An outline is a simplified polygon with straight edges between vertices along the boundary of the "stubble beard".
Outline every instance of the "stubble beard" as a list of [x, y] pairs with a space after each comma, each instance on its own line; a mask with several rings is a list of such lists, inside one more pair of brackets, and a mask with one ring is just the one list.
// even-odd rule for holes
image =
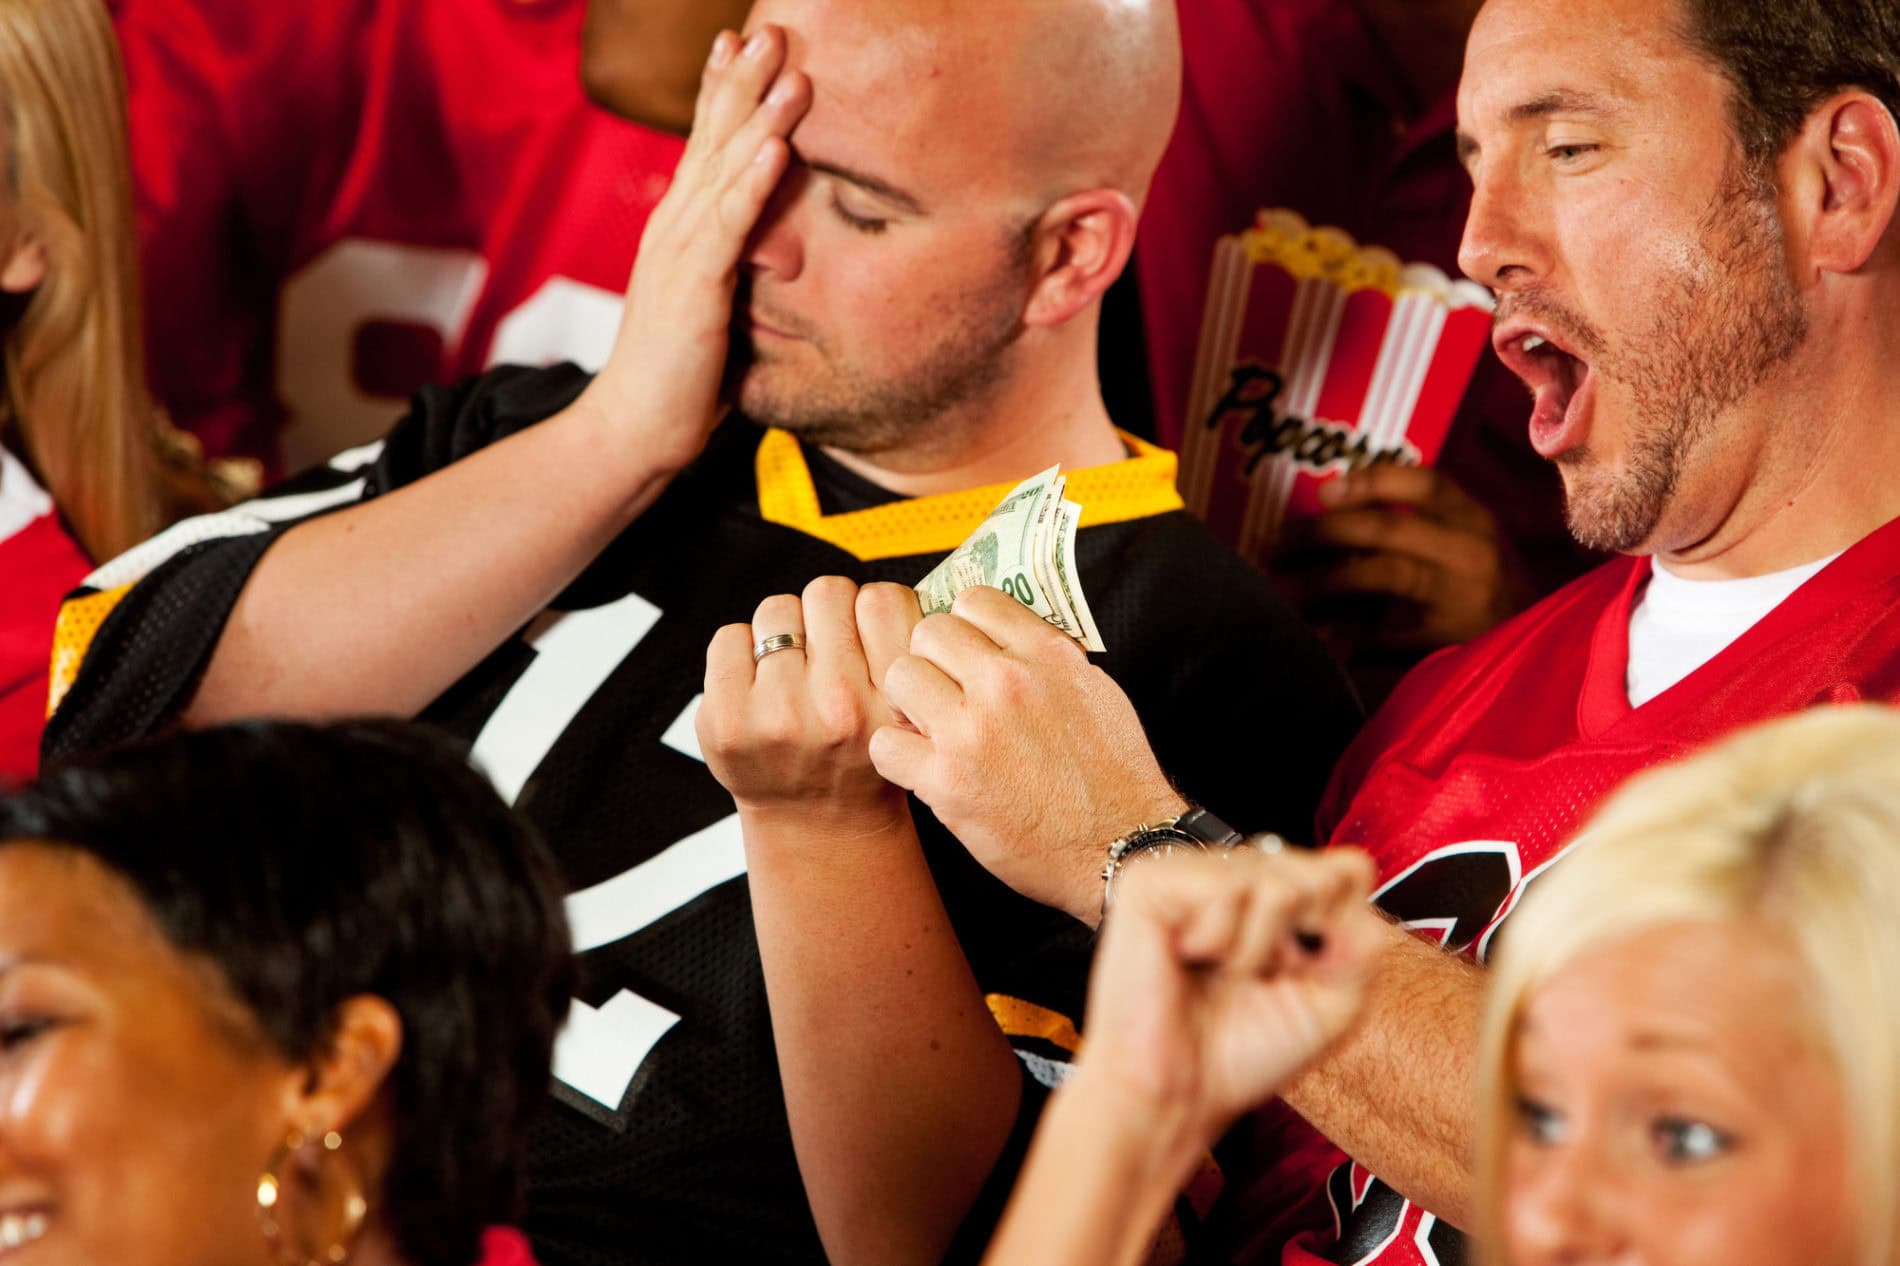
[[1022, 333], [1023, 260], [1012, 258], [992, 276], [966, 287], [942, 312], [939, 336], [910, 364], [876, 374], [842, 359], [819, 332], [801, 330], [802, 343], [785, 349], [761, 345], [740, 328], [733, 329], [728, 373], [729, 395], [741, 413], [761, 425], [787, 430], [808, 442], [866, 456], [878, 456], [928, 443], [952, 443], [955, 437], [941, 434], [948, 414], [967, 408], [1010, 381]]
[[1681, 485], [1686, 468], [1720, 442], [1720, 419], [1802, 346], [1809, 330], [1798, 292], [1784, 264], [1784, 242], [1771, 190], [1737, 161], [1704, 222], [1701, 255], [1667, 281], [1657, 296], [1650, 325], [1626, 346], [1612, 346], [1578, 314], [1564, 312], [1561, 323], [1573, 331], [1581, 348], [1604, 349], [1590, 359], [1600, 383], [1619, 382], [1628, 390], [1633, 425], [1627, 453], [1619, 470], [1607, 467], [1584, 446], [1556, 459], [1565, 476], [1567, 521], [1572, 535], [1587, 548], [1632, 553], [1653, 539]]

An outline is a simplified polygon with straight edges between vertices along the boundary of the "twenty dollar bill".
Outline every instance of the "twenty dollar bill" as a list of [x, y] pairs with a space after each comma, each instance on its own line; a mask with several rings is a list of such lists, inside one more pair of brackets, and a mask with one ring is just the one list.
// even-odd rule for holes
[[958, 593], [979, 585], [997, 587], [1096, 653], [1105, 649], [1079, 581], [1075, 561], [1075, 540], [1081, 507], [1063, 497], [1067, 481], [1055, 466], [1015, 487], [971, 536], [916, 586], [925, 615], [949, 611]]

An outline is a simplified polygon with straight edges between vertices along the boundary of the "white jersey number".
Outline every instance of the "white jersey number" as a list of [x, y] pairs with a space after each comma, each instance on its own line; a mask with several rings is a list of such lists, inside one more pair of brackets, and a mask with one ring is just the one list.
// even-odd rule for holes
[[[415, 328], [440, 341], [440, 375], [459, 360], [464, 338], [489, 275], [488, 263], [477, 253], [345, 237], [288, 279], [281, 294], [276, 347], [277, 391], [290, 416], [280, 443], [286, 471], [304, 471], [337, 451], [382, 436], [402, 411], [403, 398], [368, 393], [362, 386], [358, 368], [361, 339], [375, 325]], [[558, 275], [550, 279], [499, 321], [484, 367], [502, 363], [541, 365], [569, 359], [587, 369], [599, 369], [611, 348], [620, 315], [620, 296]]]
[[[472, 758], [510, 803], [586, 703], [660, 620], [661, 610], [636, 594], [609, 605], [584, 611], [545, 613], [526, 632], [537, 656], [484, 725], [474, 743]], [[629, 937], [746, 870], [738, 815], [731, 814], [617, 876], [568, 896], [565, 905], [577, 952], [585, 952]], [[680, 1016], [623, 988], [598, 1009], [576, 998], [554, 1048], [554, 1074], [561, 1082], [616, 1113], [643, 1061]], [[666, 731], [663, 742], [696, 759], [702, 759], [693, 735], [697, 696]]]

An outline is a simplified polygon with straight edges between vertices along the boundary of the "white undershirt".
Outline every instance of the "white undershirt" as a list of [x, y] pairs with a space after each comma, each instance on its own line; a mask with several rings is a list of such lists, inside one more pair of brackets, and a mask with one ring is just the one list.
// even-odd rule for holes
[[1652, 575], [1630, 617], [1627, 689], [1632, 707], [1638, 707], [1666, 691], [1721, 652], [1840, 554], [1835, 554], [1814, 562], [1760, 576], [1728, 580], [1689, 580], [1671, 573], [1658, 562], [1652, 562]]

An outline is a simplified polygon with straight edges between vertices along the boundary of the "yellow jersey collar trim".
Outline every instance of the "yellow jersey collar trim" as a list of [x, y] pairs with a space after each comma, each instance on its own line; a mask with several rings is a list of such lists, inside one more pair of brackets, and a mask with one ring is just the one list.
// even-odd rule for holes
[[[899, 501], [850, 513], [825, 515], [797, 439], [785, 430], [771, 429], [764, 434], [755, 458], [759, 507], [763, 519], [825, 541], [866, 562], [949, 550], [961, 544], [997, 505], [1014, 484], [1003, 483]], [[1068, 472], [1067, 496], [1082, 506], [1081, 528], [1145, 518], [1184, 508], [1176, 486], [1176, 454], [1123, 432], [1117, 432], [1134, 455], [1119, 462]]]

